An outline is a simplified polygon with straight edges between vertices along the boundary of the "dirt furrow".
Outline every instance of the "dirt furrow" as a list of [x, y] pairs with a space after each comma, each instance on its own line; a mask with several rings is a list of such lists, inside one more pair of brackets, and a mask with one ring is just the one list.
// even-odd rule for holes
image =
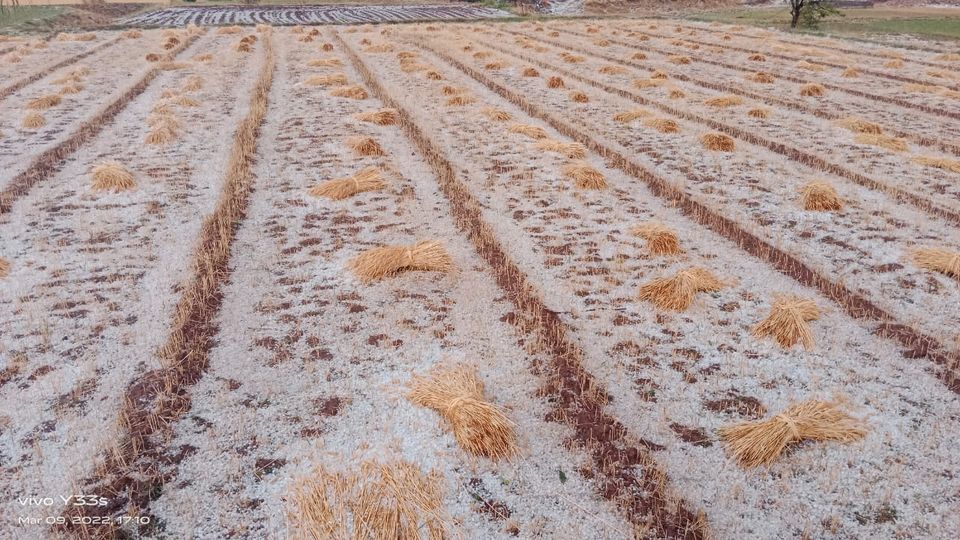
[[[709, 80], [691, 76], [681, 72], [672, 72], [671, 77], [677, 80], [690, 83], [711, 90], [739, 95], [769, 104], [787, 108], [828, 120], [842, 119], [845, 115], [827, 108], [806, 106], [801, 100], [783, 98], [773, 95], [756, 92], [742, 86], [716, 80]], [[546, 44], [587, 55], [618, 65], [653, 72], [655, 68], [633, 61], [606, 54], [581, 46], [573, 45], [524, 31], [505, 29], [507, 33], [528, 38]], [[900, 138], [905, 138], [919, 145], [934, 148], [960, 156], [960, 144], [946, 141], [941, 138], [926, 136], [918, 133], [903, 131], [894, 126], [889, 131], [891, 135]], [[659, 54], [669, 54], [668, 52], [643, 44], [631, 46], [638, 50], [653, 51]], [[723, 67], [738, 68], [735, 65], [712, 61], [700, 58], [699, 61]], [[743, 68], [744, 73], [753, 73]]]
[[644, 182], [652, 192], [678, 208], [705, 227], [732, 241], [747, 253], [760, 259], [801, 284], [816, 289], [842, 307], [851, 317], [874, 323], [876, 334], [894, 339], [904, 347], [908, 358], [925, 357], [938, 368], [938, 377], [952, 391], [960, 393], [960, 354], [946, 347], [935, 337], [924, 333], [900, 321], [865, 297], [854, 292], [841, 283], [832, 280], [811, 268], [800, 258], [773, 245], [746, 229], [739, 223], [718, 213], [650, 170], [638, 164], [619, 151], [597, 140], [586, 131], [545, 111], [522, 95], [501, 85], [480, 71], [469, 66], [435, 47], [419, 42], [410, 44], [435, 55], [520, 108], [528, 114], [545, 122], [561, 133], [603, 156], [613, 166]]
[[261, 34], [263, 61], [257, 80], [251, 92], [248, 112], [235, 131], [223, 188], [214, 211], [205, 218], [193, 252], [193, 274], [184, 286], [174, 316], [171, 331], [159, 354], [163, 367], [146, 373], [126, 389], [124, 403], [119, 413], [120, 430], [114, 447], [103, 451], [102, 460], [93, 476], [77, 481], [84, 493], [98, 493], [109, 498], [109, 504], [101, 507], [72, 506], [64, 513], [68, 523], [63, 528], [81, 538], [112, 538], [125, 536], [118, 522], [103, 526], [88, 526], [86, 519], [128, 515], [145, 515], [152, 495], [162, 484], [164, 479], [158, 476], [164, 437], [168, 437], [171, 424], [190, 409], [190, 398], [187, 391], [202, 375], [207, 365], [211, 341], [217, 330], [215, 318], [222, 298], [221, 288], [229, 277], [230, 247], [240, 223], [245, 217], [247, 203], [255, 181], [252, 170], [260, 126], [266, 116], [275, 63], [270, 34]]
[[[14, 203], [29, 192], [32, 187], [54, 175], [69, 157], [100, 133], [104, 128], [138, 96], [142, 94], [163, 71], [158, 67], [153, 67], [146, 74], [103, 109], [87, 120], [68, 137], [55, 146], [48, 149], [34, 158], [26, 170], [11, 179], [0, 193], [0, 216], [10, 212]], [[188, 36], [182, 42], [169, 52], [172, 58], [176, 58], [200, 37], [202, 33]]]
[[558, 415], [574, 429], [575, 439], [591, 453], [596, 470], [602, 475], [595, 480], [602, 495], [618, 504], [632, 523], [639, 527], [650, 526], [655, 536], [662, 538], [704, 538], [709, 534], [703, 517], [682, 500], [670, 494], [665, 474], [646, 447], [639, 445], [620, 422], [605, 412], [605, 396], [595, 380], [582, 366], [583, 350], [568, 338], [569, 330], [558, 314], [547, 307], [522, 270], [508, 258], [492, 228], [483, 220], [481, 206], [459, 178], [452, 163], [412, 119], [410, 114], [383, 86], [346, 41], [336, 35], [368, 86], [381, 101], [400, 112], [401, 127], [434, 170], [457, 224], [464, 230], [494, 274], [498, 284], [508, 295], [522, 316], [518, 322], [524, 330], [536, 335], [552, 356], [553, 374], [548, 390], [558, 403]]

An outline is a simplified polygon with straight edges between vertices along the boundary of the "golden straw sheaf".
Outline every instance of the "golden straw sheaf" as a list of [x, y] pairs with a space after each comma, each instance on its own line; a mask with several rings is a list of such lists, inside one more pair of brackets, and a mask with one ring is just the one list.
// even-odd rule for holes
[[561, 170], [564, 176], [573, 180], [576, 187], [582, 189], [605, 189], [607, 185], [603, 174], [595, 169], [585, 162], [574, 162], [563, 166]]
[[743, 103], [743, 99], [739, 96], [731, 95], [720, 96], [709, 98], [704, 101], [704, 104], [712, 107], [721, 108], [739, 105]]
[[706, 149], [714, 151], [731, 152], [735, 150], [735, 144], [732, 138], [724, 134], [715, 132], [707, 133], [700, 136], [699, 139], [701, 143]]
[[382, 178], [379, 167], [368, 166], [348, 177], [329, 180], [310, 188], [309, 195], [316, 197], [325, 197], [332, 200], [341, 200], [355, 195], [364, 192], [382, 189], [386, 187], [386, 181]]
[[307, 78], [303, 83], [312, 86], [319, 86], [323, 87], [330, 86], [340, 86], [348, 84], [347, 76], [341, 73], [339, 74], [314, 75]]
[[37, 129], [44, 126], [46, 123], [46, 121], [42, 114], [35, 112], [29, 112], [23, 119], [21, 123], [21, 127], [28, 129]]
[[844, 118], [839, 119], [834, 122], [837, 126], [842, 127], [852, 132], [879, 135], [883, 133], [882, 125], [852, 116], [849, 116]]
[[859, 133], [855, 138], [855, 143], [877, 146], [892, 151], [903, 152], [908, 150], [908, 144], [902, 139], [883, 135], [867, 133]]
[[371, 137], [357, 136], [347, 138], [347, 144], [356, 155], [363, 156], [382, 156], [385, 154], [378, 142]]
[[913, 252], [912, 257], [915, 264], [921, 268], [938, 272], [954, 278], [960, 281], [960, 253], [938, 248], [923, 248]]
[[843, 200], [841, 199], [833, 186], [821, 181], [811, 181], [800, 188], [802, 204], [805, 210], [814, 211], [838, 211], [843, 209]]
[[937, 157], [929, 156], [916, 156], [910, 159], [913, 162], [926, 167], [938, 168], [939, 169], [955, 173], [960, 173], [960, 161]]
[[570, 159], [582, 159], [586, 157], [586, 149], [582, 144], [575, 142], [566, 143], [548, 138], [539, 140], [534, 146], [538, 149], [561, 154]]
[[500, 109], [493, 107], [486, 107], [481, 110], [481, 113], [491, 120], [496, 121], [509, 121], [513, 118], [509, 113]]
[[698, 267], [694, 267], [677, 272], [674, 276], [655, 279], [641, 286], [639, 290], [639, 299], [648, 301], [661, 308], [677, 311], [684, 311], [691, 305], [696, 295], [701, 292], [715, 292], [721, 290], [724, 284], [709, 271]]
[[728, 451], [741, 466], [747, 468], [770, 464], [777, 459], [788, 445], [805, 441], [825, 441], [852, 442], [862, 439], [867, 432], [865, 423], [839, 410], [837, 403], [812, 400], [791, 405], [784, 411], [770, 419], [753, 422], [746, 422], [720, 429], [719, 434], [726, 444]]
[[352, 86], [342, 86], [334, 87], [330, 92], [331, 96], [361, 100], [370, 97], [365, 89], [359, 86], [354, 85]]
[[538, 140], [545, 139], [549, 136], [544, 129], [538, 126], [527, 124], [518, 123], [511, 125], [508, 129], [509, 132], [523, 135]]
[[679, 125], [673, 119], [657, 118], [653, 118], [645, 121], [643, 124], [654, 129], [661, 133], [674, 133], [679, 132]]
[[423, 271], [448, 273], [453, 271], [455, 267], [452, 259], [441, 244], [437, 241], [425, 240], [410, 246], [382, 246], [365, 251], [350, 261], [349, 266], [362, 282], [368, 282], [395, 275], [405, 271]]
[[820, 317], [820, 311], [814, 300], [804, 299], [794, 295], [776, 297], [767, 318], [753, 328], [752, 333], [756, 338], [771, 337], [780, 345], [785, 348], [789, 348], [800, 342], [806, 350], [812, 349], [814, 344], [813, 336], [808, 322], [816, 320]]
[[628, 123], [638, 119], [646, 117], [650, 115], [650, 112], [640, 108], [616, 113], [612, 117], [614, 121], [621, 123]]
[[471, 454], [496, 460], [513, 456], [517, 451], [514, 426], [501, 409], [488, 402], [484, 395], [484, 387], [475, 369], [461, 365], [436, 367], [426, 376], [413, 378], [408, 398], [414, 403], [437, 411], [448, 423], [459, 445]]
[[395, 109], [386, 108], [377, 110], [358, 113], [354, 116], [358, 120], [383, 126], [396, 124], [399, 115]]
[[631, 233], [642, 238], [646, 241], [647, 248], [652, 255], [674, 255], [682, 253], [677, 235], [671, 230], [665, 226], [659, 223], [645, 223], [635, 226], [631, 231]]
[[100, 191], [112, 191], [116, 193], [132, 189], [136, 186], [133, 174], [116, 161], [108, 161], [95, 165], [92, 170], [92, 189]]
[[311, 475], [295, 481], [288, 496], [292, 506], [286, 513], [295, 540], [343, 540], [352, 539], [389, 540], [440, 540], [449, 536], [449, 519], [443, 511], [443, 478], [438, 472], [424, 473], [416, 466], [406, 461], [399, 460], [382, 463], [368, 460], [360, 464], [359, 471], [349, 474], [332, 472], [319, 465]]
[[12, 268], [12, 264], [4, 258], [0, 257], [0, 278], [4, 278], [8, 276]]
[[29, 101], [25, 107], [29, 110], [45, 110], [60, 104], [62, 100], [61, 96], [56, 94], [51, 94], [35, 98]]

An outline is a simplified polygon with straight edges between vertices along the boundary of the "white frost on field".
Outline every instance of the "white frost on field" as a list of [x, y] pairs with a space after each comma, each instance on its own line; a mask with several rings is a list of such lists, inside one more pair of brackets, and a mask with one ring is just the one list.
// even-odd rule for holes
[[[217, 199], [228, 154], [228, 138], [218, 136], [216, 129], [235, 125], [245, 110], [252, 77], [247, 63], [257, 57], [231, 53], [212, 67], [165, 72], [59, 171], [16, 203], [11, 213], [0, 216], [0, 252], [14, 264], [10, 276], [0, 281], [0, 367], [17, 366], [14, 377], [0, 389], [0, 409], [4, 425], [0, 448], [5, 467], [0, 475], [0, 492], [11, 494], [3, 503], [5, 516], [33, 515], [38, 510], [19, 506], [16, 496], [54, 497], [56, 506], [42, 511], [55, 516], [64, 510], [58, 496], [76, 494], [75, 482], [91, 474], [98, 458], [115, 445], [117, 414], [128, 384], [145, 371], [159, 367], [155, 352], [167, 337], [168, 327], [178, 296], [176, 288], [189, 276], [191, 251], [202, 220]], [[162, 149], [141, 143], [148, 129], [144, 121], [164, 89], [178, 89], [193, 72], [205, 79], [204, 89], [192, 94], [203, 103], [197, 108], [174, 108], [184, 125], [179, 140]], [[93, 192], [90, 188], [90, 167], [103, 159], [116, 159], [134, 172], [137, 188], [118, 194]], [[47, 537], [46, 527], [18, 527], [15, 519], [3, 521], [0, 536]], [[185, 52], [228, 48], [230, 37], [207, 35]]]
[[[956, 504], [960, 460], [948, 442], [959, 430], [960, 401], [931, 374], [929, 361], [904, 359], [892, 342], [879, 339], [820, 295], [773, 271], [663, 205], [645, 186], [591, 157], [611, 185], [607, 191], [574, 191], [558, 171], [564, 160], [537, 152], [524, 137], [505, 133], [509, 123], [491, 123], [475, 113], [491, 103], [512, 113], [514, 121], [543, 126], [554, 139], [567, 140], [429, 55], [423, 56], [446, 80], [436, 84], [402, 73], [389, 56], [366, 56], [387, 83], [417, 114], [419, 123], [453, 155], [472, 164], [497, 164], [498, 169], [464, 165], [462, 174], [488, 209], [486, 215], [513, 258], [546, 295], [549, 306], [562, 313], [587, 353], [585, 366], [614, 395], [610, 411], [635, 433], [667, 447], [657, 455], [668, 468], [673, 486], [693, 503], [705, 509], [712, 528], [722, 537], [744, 534], [764, 537], [803, 534], [842, 538], [905, 535], [955, 536], [960, 530], [952, 509]], [[759, 399], [772, 416], [794, 399], [846, 397], [856, 416], [867, 418], [872, 430], [865, 441], [849, 445], [807, 444], [786, 455], [769, 470], [741, 471], [725, 454], [713, 430], [742, 418], [705, 409], [704, 400], [726, 397], [728, 390]], [[813, 352], [784, 351], [772, 343], [750, 337], [750, 328], [766, 315], [773, 294], [792, 293], [815, 299], [826, 313], [812, 325], [818, 343]], [[721, 293], [702, 294], [687, 313], [661, 313], [635, 298], [640, 283], [691, 265], [706, 267], [730, 283]], [[655, 218], [677, 231], [687, 255], [676, 258], [649, 259], [641, 242], [628, 234], [629, 226]], [[436, 96], [439, 84], [463, 87], [479, 101], [453, 115]], [[707, 449], [678, 439], [672, 427], [701, 429]], [[521, 87], [529, 98], [548, 104], [545, 95], [532, 86]], [[564, 257], [551, 256], [559, 249], [571, 250]], [[469, 54], [456, 54], [469, 63]]]
[[[505, 527], [515, 523], [522, 537], [573, 538], [629, 538], [629, 528], [576, 469], [590, 460], [562, 447], [567, 428], [543, 421], [551, 407], [535, 394], [543, 381], [530, 372], [533, 365], [548, 359], [526, 355], [506, 317], [511, 308], [466, 239], [452, 224], [429, 167], [415, 154], [397, 126], [378, 127], [353, 121], [352, 114], [382, 106], [373, 99], [358, 101], [328, 96], [325, 89], [296, 84], [313, 73], [344, 71], [352, 84], [360, 81], [351, 68], [306, 69], [308, 59], [340, 53], [318, 53], [277, 31], [279, 63], [270, 103], [285, 104], [262, 128], [255, 195], [233, 251], [231, 283], [227, 289], [210, 370], [194, 389], [192, 411], [178, 426], [171, 453], [189, 449], [176, 478], [151, 507], [171, 535], [215, 539], [230, 534], [248, 538], [287, 538], [291, 483], [321, 465], [334, 470], [353, 470], [362, 459], [405, 458], [424, 469], [442, 472], [445, 482], [445, 509], [468, 538], [510, 538]], [[466, 456], [436, 413], [413, 405], [403, 396], [411, 375], [446, 360], [475, 363], [492, 402], [505, 407], [517, 427], [524, 456], [509, 464]], [[384, 244], [407, 243], [420, 238], [440, 238], [460, 269], [450, 277], [415, 272], [368, 285], [361, 285], [344, 266], [361, 249]], [[389, 170], [390, 185], [385, 191], [365, 193], [343, 201], [312, 199], [306, 190], [321, 179], [341, 177], [376, 162]], [[342, 142], [351, 135], [372, 135], [386, 150], [385, 158], [355, 158]], [[507, 505], [511, 518], [497, 522], [478, 511], [474, 494]]]

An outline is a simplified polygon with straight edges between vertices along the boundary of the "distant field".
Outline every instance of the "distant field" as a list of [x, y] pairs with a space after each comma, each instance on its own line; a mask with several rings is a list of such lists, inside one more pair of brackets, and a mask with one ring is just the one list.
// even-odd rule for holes
[[[907, 34], [926, 38], [956, 40], [960, 39], [960, 8], [869, 8], [865, 9], [841, 9], [843, 17], [831, 17], [823, 21], [818, 28], [808, 32], [859, 37], [871, 34]], [[770, 9], [762, 8], [745, 9], [741, 8], [695, 13], [691, 14], [691, 18], [698, 20], [745, 24], [783, 29], [788, 29], [790, 20], [789, 11], [784, 7]]]
[[[282, 10], [292, 27], [262, 24], [270, 9], [210, 9], [253, 24], [93, 31], [0, 40], [0, 494], [0, 538], [314, 540], [335, 538], [510, 540], [936, 539], [960, 537], [960, 59], [938, 42], [914, 39], [907, 48], [725, 24], [667, 19], [488, 21], [300, 26], [301, 9]], [[93, 504], [62, 504], [70, 493], [94, 498]], [[364, 10], [372, 18], [394, 12], [382, 6]]]

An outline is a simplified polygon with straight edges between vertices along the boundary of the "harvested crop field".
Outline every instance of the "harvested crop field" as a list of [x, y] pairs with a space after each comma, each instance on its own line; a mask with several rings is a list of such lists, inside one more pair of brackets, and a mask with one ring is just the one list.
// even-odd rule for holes
[[185, 28], [96, 33], [87, 41], [13, 42], [37, 57], [25, 70], [6, 70], [0, 101], [0, 486], [4, 495], [0, 538], [137, 538], [951, 538], [960, 536], [960, 457], [954, 445], [960, 429], [960, 61], [942, 53], [812, 38], [802, 47], [786, 34], [705, 23], [611, 19], [333, 26]]

